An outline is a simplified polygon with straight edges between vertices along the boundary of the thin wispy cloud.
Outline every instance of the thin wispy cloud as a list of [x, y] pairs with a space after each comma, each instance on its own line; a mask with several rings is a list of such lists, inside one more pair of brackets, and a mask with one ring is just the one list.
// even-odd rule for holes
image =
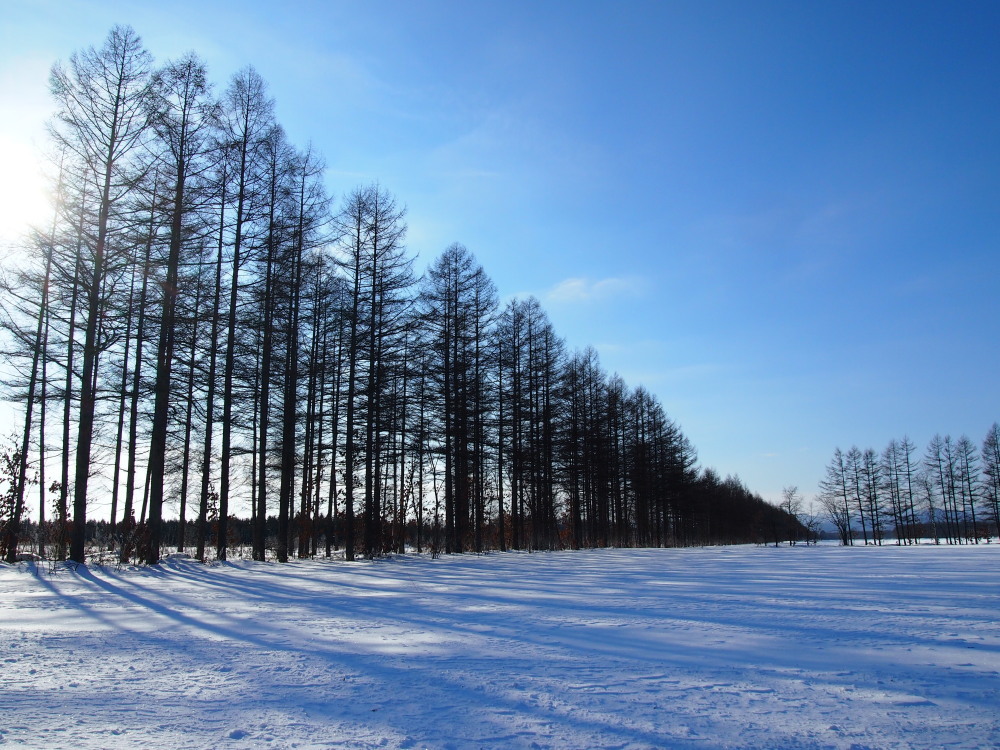
[[560, 282], [554, 287], [544, 294], [545, 302], [571, 304], [576, 303], [591, 303], [621, 297], [631, 297], [638, 296], [644, 290], [644, 284], [639, 278], [621, 277], [611, 277], [595, 281], [580, 277], [573, 277]]

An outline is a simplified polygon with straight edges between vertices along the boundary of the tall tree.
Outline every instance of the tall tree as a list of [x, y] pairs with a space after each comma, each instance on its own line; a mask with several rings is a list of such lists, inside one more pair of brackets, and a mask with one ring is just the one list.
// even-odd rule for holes
[[998, 537], [1000, 537], [1000, 424], [994, 422], [984, 439], [981, 451], [982, 469], [982, 480], [983, 493], [987, 503], [988, 515], [992, 522]]
[[864, 488], [864, 457], [862, 451], [856, 446], [852, 446], [844, 456], [846, 479], [850, 498], [858, 512], [858, 516], [861, 527], [863, 541], [866, 547], [869, 543], [869, 518], [866, 513], [866, 494]]
[[108, 260], [109, 246], [118, 226], [115, 212], [136, 182], [136, 157], [142, 139], [148, 135], [151, 59], [134, 30], [125, 26], [114, 26], [100, 50], [89, 48], [70, 57], [68, 66], [55, 65], [51, 74], [51, 90], [58, 107], [57, 120], [51, 131], [57, 144], [76, 157], [81, 170], [80, 178], [96, 188], [96, 215], [86, 230], [86, 266], [83, 282], [87, 290], [83, 296], [84, 334], [74, 492], [74, 513], [70, 557], [77, 562], [84, 562], [88, 485], [91, 469], [91, 452], [95, 427], [97, 361], [100, 347], [99, 324], [109, 305]]
[[405, 208], [398, 205], [394, 196], [377, 185], [370, 192], [368, 223], [368, 244], [365, 250], [364, 310], [367, 320], [367, 337], [365, 353], [366, 388], [365, 439], [365, 554], [370, 557], [382, 551], [382, 461], [383, 395], [387, 390], [391, 362], [397, 358], [411, 303], [409, 292], [413, 283], [412, 260], [407, 254], [403, 242], [406, 233]]
[[260, 211], [263, 161], [261, 157], [273, 124], [273, 101], [267, 95], [265, 82], [253, 68], [246, 67], [234, 76], [224, 96], [221, 120], [221, 136], [230, 164], [227, 172], [231, 182], [229, 193], [231, 201], [232, 225], [230, 280], [224, 361], [221, 463], [221, 476], [219, 494], [219, 529], [217, 543], [217, 558], [226, 560], [233, 448], [233, 409], [236, 398], [234, 386], [240, 291], [240, 272], [247, 260], [249, 240]]
[[[487, 411], [487, 349], [485, 342], [494, 321], [496, 294], [492, 283], [467, 249], [458, 243], [448, 247], [427, 271], [421, 295], [421, 314], [427, 349], [433, 355], [427, 362], [431, 379], [435, 386], [437, 423], [436, 440], [444, 459], [446, 547], [449, 551], [463, 551], [470, 542], [477, 552], [482, 548], [483, 518], [485, 514], [485, 446]], [[471, 525], [473, 538], [468, 538]]]
[[831, 461], [826, 468], [826, 476], [820, 483], [821, 494], [820, 499], [829, 519], [834, 525], [844, 545], [853, 545], [853, 537], [851, 501], [851, 493], [849, 487], [849, 472], [846, 459], [841, 450], [837, 448]]
[[956, 502], [955, 470], [952, 440], [950, 436], [942, 437], [936, 433], [927, 445], [924, 458], [924, 469], [930, 481], [927, 487], [927, 500], [929, 504], [935, 505], [941, 509], [944, 522], [946, 539], [949, 544], [960, 543], [961, 537]]
[[871, 448], [867, 448], [862, 454], [860, 464], [861, 486], [861, 493], [871, 529], [873, 544], [881, 545], [884, 534], [884, 520], [885, 512], [882, 491], [884, 485], [881, 464], [875, 451]]
[[362, 308], [362, 293], [366, 251], [369, 243], [370, 227], [369, 215], [373, 188], [357, 188], [348, 195], [337, 217], [337, 227], [340, 238], [340, 253], [338, 261], [347, 283], [348, 290], [341, 314], [347, 320], [346, 353], [348, 370], [345, 387], [344, 472], [345, 507], [344, 529], [345, 559], [353, 562], [355, 555], [355, 491], [357, 483], [357, 467], [356, 404], [360, 388], [358, 367], [363, 337]]
[[978, 525], [977, 512], [979, 503], [980, 475], [979, 455], [976, 446], [967, 436], [963, 435], [957, 441], [955, 447], [955, 456], [958, 490], [963, 515], [966, 541], [978, 544], [980, 540], [980, 531]]
[[[292, 503], [296, 448], [297, 407], [299, 394], [300, 348], [300, 327], [303, 279], [302, 275], [307, 253], [319, 246], [323, 240], [322, 231], [327, 222], [328, 202], [321, 181], [324, 165], [311, 148], [294, 158], [290, 166], [290, 205], [291, 235], [287, 260], [288, 278], [283, 406], [282, 430], [281, 477], [279, 500], [282, 516], [286, 524]], [[298, 552], [300, 557], [308, 555], [308, 536], [309, 504], [308, 489], [303, 483], [300, 522], [301, 534]], [[287, 559], [288, 530], [279, 524], [279, 559]]]
[[[260, 315], [261, 337], [259, 363], [259, 410], [258, 417], [256, 498], [253, 510], [253, 523], [252, 546], [254, 559], [263, 560], [265, 553], [265, 531], [267, 515], [267, 496], [268, 440], [270, 429], [271, 384], [274, 379], [273, 362], [275, 347], [275, 317], [279, 277], [288, 270], [280, 264], [280, 255], [288, 234], [287, 200], [289, 187], [292, 152], [282, 129], [275, 126], [268, 135], [262, 151], [265, 168], [266, 227], [264, 231], [263, 288], [260, 303]], [[279, 511], [278, 559], [283, 562], [287, 560], [287, 507], [282, 505]]]
[[192, 292], [179, 286], [179, 270], [185, 235], [191, 231], [184, 220], [193, 213], [189, 192], [191, 182], [198, 179], [209, 166], [207, 155], [212, 146], [211, 135], [216, 122], [217, 106], [211, 99], [204, 63], [191, 53], [175, 62], [169, 63], [153, 77], [150, 101], [152, 123], [162, 148], [162, 161], [173, 182], [169, 205], [169, 248], [163, 284], [154, 392], [155, 399], [148, 470], [150, 479], [149, 534], [145, 558], [147, 563], [154, 564], [159, 560], [167, 439], [167, 424], [171, 398], [171, 379], [174, 360], [177, 297]]
[[196, 538], [196, 558], [203, 562], [205, 558], [205, 550], [208, 539], [208, 520], [210, 499], [213, 495], [212, 482], [212, 459], [214, 447], [215, 400], [217, 388], [217, 374], [219, 354], [218, 338], [221, 321], [221, 306], [223, 298], [223, 273], [227, 206], [228, 168], [226, 159], [222, 159], [217, 168], [216, 174], [219, 191], [217, 208], [218, 214], [216, 230], [216, 256], [214, 264], [214, 276], [213, 293], [211, 299], [210, 332], [208, 340], [208, 355], [207, 390], [205, 404], [205, 423], [202, 450], [200, 491]]

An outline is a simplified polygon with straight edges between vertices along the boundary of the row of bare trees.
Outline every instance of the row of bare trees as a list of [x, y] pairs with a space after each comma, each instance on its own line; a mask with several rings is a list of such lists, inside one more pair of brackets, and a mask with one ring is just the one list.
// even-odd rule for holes
[[101, 49], [87, 49], [52, 69], [52, 92], [58, 109], [51, 130], [57, 165], [54, 220], [31, 236], [29, 259], [4, 274], [4, 311], [11, 394], [25, 406], [2, 535], [6, 559], [16, 557], [30, 487], [37, 486], [37, 552], [83, 562], [97, 506], [112, 533], [106, 541], [123, 559], [160, 560], [165, 514], [178, 517], [177, 547], [222, 558], [248, 527], [253, 558], [317, 555], [342, 548], [347, 559], [416, 547], [448, 552], [613, 545], [656, 545], [758, 540], [785, 517], [738, 482], [695, 470], [695, 451], [653, 395], [603, 371], [594, 350], [569, 353], [535, 298], [500, 305], [493, 283], [464, 246], [449, 246], [418, 279], [405, 244], [405, 210], [378, 184], [356, 188], [335, 209], [323, 188], [321, 159], [286, 142], [261, 76], [249, 67], [236, 74], [220, 97], [214, 94], [204, 65], [193, 53], [157, 68], [132, 28], [115, 27]]
[[891, 441], [881, 453], [869, 448], [863, 451], [854, 446], [847, 452], [836, 450], [821, 484], [820, 501], [828, 518], [836, 528], [842, 543], [882, 544], [886, 538], [894, 538], [897, 544], [912, 543], [925, 536], [952, 544], [978, 543], [993, 536], [1000, 537], [1000, 426], [995, 422], [979, 447], [965, 435], [956, 440], [935, 434], [920, 457], [916, 446], [907, 438]]

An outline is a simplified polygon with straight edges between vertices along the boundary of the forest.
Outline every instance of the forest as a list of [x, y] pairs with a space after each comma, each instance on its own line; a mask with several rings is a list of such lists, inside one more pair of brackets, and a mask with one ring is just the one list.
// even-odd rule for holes
[[322, 156], [288, 143], [265, 82], [252, 67], [241, 69], [217, 95], [204, 63], [194, 52], [157, 66], [134, 29], [118, 25], [101, 45], [80, 50], [51, 69], [52, 222], [33, 230], [22, 253], [2, 268], [6, 395], [24, 415], [0, 468], [7, 487], [0, 510], [2, 555], [11, 562], [24, 552], [81, 562], [105, 549], [123, 560], [155, 564], [167, 548], [194, 548], [200, 561], [246, 546], [255, 560], [342, 554], [347, 560], [412, 549], [434, 552], [765, 542], [801, 538], [806, 530], [793, 514], [765, 502], [734, 477], [699, 468], [694, 447], [651, 392], [603, 369], [595, 349], [569, 350], [536, 298], [502, 300], [487, 273], [461, 243], [449, 246], [419, 274], [406, 243], [406, 209], [379, 183], [349, 188], [336, 202], [326, 193]]
[[820, 485], [820, 501], [826, 515], [844, 545], [851, 545], [858, 541], [879, 545], [888, 537], [899, 543], [915, 543], [920, 539], [933, 539], [935, 543], [959, 544], [978, 543], [1000, 536], [1000, 424], [994, 422], [980, 446], [964, 435], [955, 441], [950, 435], [931, 437], [921, 458], [917, 453], [917, 446], [907, 437], [892, 440], [880, 454], [870, 447], [863, 451], [854, 446], [846, 452], [836, 449]]

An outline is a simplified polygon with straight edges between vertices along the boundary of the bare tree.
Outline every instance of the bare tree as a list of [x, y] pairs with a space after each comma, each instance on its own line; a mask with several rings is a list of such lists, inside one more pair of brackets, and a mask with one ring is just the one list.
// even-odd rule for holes
[[962, 435], [956, 443], [955, 448], [955, 456], [957, 479], [957, 493], [960, 500], [964, 522], [965, 536], [966, 541], [978, 544], [980, 540], [980, 531], [978, 526], [977, 511], [980, 500], [979, 496], [980, 480], [979, 453], [975, 445], [967, 436]]
[[151, 59], [137, 34], [130, 27], [115, 26], [100, 50], [89, 48], [70, 57], [68, 66], [55, 65], [51, 74], [51, 89], [58, 108], [56, 124], [50, 129], [55, 142], [76, 160], [80, 169], [79, 178], [96, 188], [96, 215], [85, 230], [87, 258], [82, 281], [87, 288], [82, 300], [84, 320], [83, 362], [81, 372], [74, 494], [74, 513], [70, 558], [83, 563], [87, 510], [87, 494], [91, 468], [91, 452], [95, 427], [97, 363], [100, 348], [99, 325], [109, 305], [108, 261], [109, 243], [117, 229], [115, 211], [135, 184], [139, 144], [148, 135]]
[[[803, 499], [797, 486], [787, 486], [782, 489], [782, 500], [779, 507], [792, 518], [801, 523], [803, 518]], [[789, 544], [794, 546], [796, 539], [795, 530], [795, 526], [789, 526]]]
[[154, 392], [155, 398], [148, 471], [150, 480], [149, 523], [148, 545], [144, 557], [148, 564], [159, 562], [162, 511], [167, 441], [167, 426], [171, 397], [171, 379], [174, 361], [177, 297], [182, 294], [191, 295], [192, 289], [181, 289], [179, 271], [185, 235], [190, 233], [187, 217], [194, 213], [188, 191], [191, 181], [198, 179], [209, 165], [206, 157], [211, 147], [211, 135], [217, 119], [217, 106], [211, 99], [204, 64], [193, 53], [167, 65], [154, 76], [150, 101], [152, 123], [162, 147], [162, 159], [174, 183], [169, 200], [169, 248], [162, 294]]
[[848, 484], [849, 480], [848, 469], [844, 454], [837, 448], [831, 461], [826, 468], [826, 476], [820, 483], [821, 492], [820, 501], [829, 519], [834, 524], [843, 545], [853, 545], [852, 514], [850, 501], [851, 495]]
[[[282, 436], [279, 532], [279, 560], [287, 559], [287, 527], [283, 529], [280, 519], [284, 518], [286, 523], [292, 504], [296, 449], [297, 408], [299, 392], [300, 352], [300, 324], [302, 303], [303, 273], [307, 253], [321, 244], [324, 238], [322, 232], [327, 222], [328, 201], [320, 181], [324, 166], [311, 148], [293, 159], [290, 165], [290, 202], [291, 240], [288, 246], [287, 265], [287, 304], [282, 431]], [[309, 492], [304, 482], [301, 497], [299, 557], [308, 555], [310, 529]]]
[[221, 476], [219, 494], [219, 529], [217, 543], [217, 557], [223, 561], [227, 557], [229, 507], [232, 479], [233, 431], [235, 392], [234, 385], [240, 292], [240, 271], [247, 261], [249, 236], [257, 218], [261, 200], [262, 153], [273, 124], [273, 102], [267, 95], [265, 82], [253, 68], [247, 67], [234, 76], [224, 96], [221, 124], [221, 141], [230, 162], [228, 170], [233, 232], [231, 246], [230, 287], [228, 305], [226, 342], [224, 359], [221, 464]]
[[376, 185], [370, 192], [368, 223], [368, 244], [365, 250], [365, 283], [363, 303], [367, 319], [367, 338], [365, 352], [366, 386], [365, 437], [365, 554], [369, 557], [382, 551], [382, 438], [384, 394], [389, 390], [390, 362], [397, 360], [402, 337], [408, 323], [407, 316], [412, 303], [408, 293], [413, 283], [412, 259], [407, 256], [403, 242], [406, 230], [405, 211], [387, 191]]
[[425, 345], [433, 356], [426, 361], [436, 394], [437, 427], [435, 437], [444, 459], [444, 488], [446, 527], [446, 548], [450, 551], [462, 551], [470, 540], [473, 549], [480, 552], [483, 542], [486, 410], [486, 356], [485, 339], [494, 322], [496, 295], [491, 282], [466, 248], [457, 243], [448, 247], [427, 272], [421, 298], [421, 319], [425, 333]]
[[981, 452], [982, 468], [981, 484], [988, 509], [987, 513], [994, 527], [997, 537], [1000, 537], [1000, 424], [994, 422], [984, 439]]

